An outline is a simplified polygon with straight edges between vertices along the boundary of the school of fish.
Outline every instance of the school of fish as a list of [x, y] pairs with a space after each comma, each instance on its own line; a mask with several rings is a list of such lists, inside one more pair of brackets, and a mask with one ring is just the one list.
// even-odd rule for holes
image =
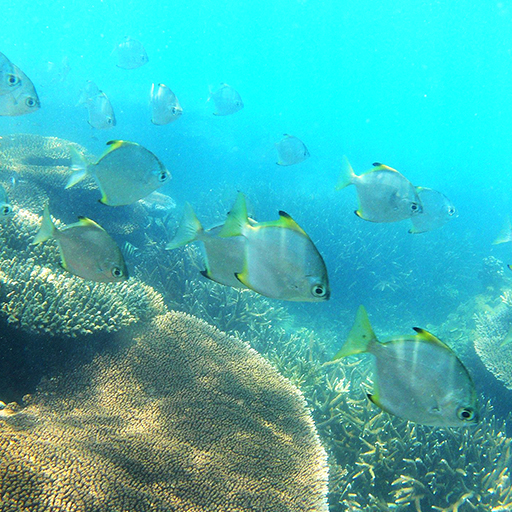
[[[305, 230], [286, 212], [278, 210], [277, 220], [256, 221], [249, 216], [245, 194], [239, 192], [231, 211], [215, 226], [205, 230], [190, 204], [186, 202], [177, 233], [165, 246], [169, 251], [194, 242], [201, 243], [205, 267], [200, 275], [224, 286], [250, 290], [273, 299], [306, 302], [326, 302], [331, 295], [327, 269], [323, 257]], [[389, 413], [422, 424], [443, 427], [457, 427], [477, 424], [479, 415], [475, 386], [467, 370], [448, 345], [423, 329], [415, 328], [415, 335], [397, 337], [385, 343], [379, 341], [373, 332], [365, 308], [361, 306], [347, 340], [329, 365], [354, 354], [370, 353], [375, 359], [373, 392], [367, 395], [372, 403]], [[354, 172], [347, 158], [343, 155], [337, 186], [338, 191], [354, 184], [358, 201], [357, 216], [363, 220], [378, 223], [389, 223], [407, 220], [411, 223], [410, 233], [417, 234], [439, 229], [458, 214], [451, 201], [439, 191], [413, 184], [400, 172], [380, 163], [374, 163], [371, 169], [359, 175]], [[148, 208], [164, 210], [175, 206], [170, 197], [157, 191], [171, 179], [170, 173], [156, 155], [136, 142], [115, 140], [107, 142], [108, 148], [96, 162], [89, 161], [71, 145], [72, 169], [66, 188], [71, 188], [87, 176], [93, 177], [101, 195], [99, 201], [110, 207], [119, 207], [141, 201]], [[105, 230], [91, 219], [80, 217], [77, 223], [58, 229], [53, 222], [47, 205], [43, 212], [41, 226], [32, 243], [39, 244], [51, 239], [56, 239], [63, 269], [80, 278], [98, 282], [117, 283], [128, 279], [129, 273], [120, 248]], [[36, 111], [41, 105], [33, 83], [21, 69], [0, 52], [0, 116], [20, 116]], [[83, 86], [78, 104], [87, 107], [89, 124], [95, 129], [106, 130], [116, 125], [114, 110], [105, 92], [89, 79]], [[165, 125], [177, 121], [184, 113], [175, 94], [164, 83], [152, 84], [150, 94], [151, 122], [156, 125]], [[208, 101], [213, 103], [215, 116], [233, 115], [245, 107], [240, 94], [230, 85], [223, 83], [211, 89]], [[298, 165], [311, 156], [305, 144], [296, 136], [285, 134], [275, 145], [278, 166]], [[130, 70], [138, 68], [150, 60], [140, 41], [127, 37], [112, 52], [119, 68]], [[0, 186], [0, 224], [7, 222], [14, 212], [5, 189]], [[512, 241], [512, 229], [509, 223], [495, 243]]]

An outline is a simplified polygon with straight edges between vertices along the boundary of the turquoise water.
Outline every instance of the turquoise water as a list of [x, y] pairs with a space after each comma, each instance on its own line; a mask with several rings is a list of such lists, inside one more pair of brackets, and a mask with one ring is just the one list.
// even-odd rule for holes
[[[206, 226], [224, 221], [213, 214], [233, 201], [239, 189], [245, 192], [260, 220], [276, 219], [278, 210], [289, 212], [315, 241], [329, 268], [332, 293], [329, 303], [286, 305], [307, 324], [337, 323], [342, 339], [350, 326], [339, 319], [351, 319], [360, 303], [365, 304], [378, 330], [391, 334], [416, 326], [440, 325], [462, 303], [486, 289], [482, 273], [484, 257], [494, 256], [501, 261], [507, 283], [512, 275], [505, 265], [512, 263], [511, 247], [491, 245], [512, 209], [510, 194], [512, 183], [510, 151], [511, 144], [512, 4], [505, 2], [454, 2], [277, 0], [273, 2], [188, 1], [184, 2], [129, 1], [55, 2], [43, 6], [31, 1], [3, 2], [1, 19], [2, 51], [33, 80], [43, 107], [29, 116], [0, 119], [0, 134], [33, 133], [75, 141], [99, 156], [110, 139], [137, 141], [155, 153], [172, 173], [172, 181], [162, 189], [177, 201], [177, 216], [187, 200], [200, 212]], [[437, 189], [448, 196], [460, 214], [441, 229], [418, 235], [408, 234], [410, 223], [372, 224], [354, 216], [357, 203], [354, 187], [335, 192], [342, 155], [347, 155], [358, 174], [377, 160], [403, 172], [414, 184]], [[92, 80], [111, 98], [118, 124], [109, 131], [93, 130], [87, 123], [87, 110], [76, 105], [84, 81]], [[184, 110], [183, 116], [171, 125], [157, 126], [150, 123], [149, 94], [152, 83], [165, 82], [176, 94]], [[209, 88], [222, 82], [232, 85], [242, 96], [245, 107], [233, 116], [215, 117], [208, 102]], [[126, 35], [143, 42], [149, 57], [149, 63], [135, 70], [117, 69], [112, 51]], [[278, 167], [274, 145], [287, 132], [305, 142], [312, 157], [296, 166]], [[47, 65], [54, 62], [58, 71], [64, 58], [69, 62], [70, 71], [63, 79]]]

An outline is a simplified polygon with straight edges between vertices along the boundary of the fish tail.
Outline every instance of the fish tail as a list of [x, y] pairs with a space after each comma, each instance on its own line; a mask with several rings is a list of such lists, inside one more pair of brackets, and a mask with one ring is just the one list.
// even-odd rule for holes
[[377, 342], [377, 339], [374, 333], [364, 306], [360, 306], [357, 312], [355, 322], [350, 332], [346, 341], [339, 352], [334, 356], [333, 360], [340, 359], [352, 355], [369, 352], [373, 343]]
[[34, 239], [31, 245], [36, 245], [48, 240], [53, 237], [57, 230], [51, 218], [48, 205], [46, 205], [44, 209], [42, 221], [41, 226]]
[[242, 235], [245, 227], [249, 224], [246, 201], [243, 193], [239, 192], [236, 201], [228, 215], [224, 225], [219, 234], [220, 237], [226, 237]]
[[71, 156], [72, 164], [71, 170], [72, 168], [73, 173], [68, 180], [65, 188], [68, 189], [80, 182], [88, 173], [88, 164], [82, 154], [73, 146], [69, 146]]
[[175, 236], [166, 246], [166, 250], [171, 250], [190, 243], [198, 239], [201, 233], [203, 233], [203, 228], [194, 211], [191, 205], [187, 202], [185, 206], [182, 218]]
[[336, 187], [336, 190], [340, 190], [348, 186], [353, 183], [353, 181], [356, 176], [351, 165], [350, 164], [346, 156], [343, 156], [341, 166], [340, 173]]
[[500, 233], [497, 238], [493, 241], [494, 246], [495, 245], [512, 241], [512, 226], [511, 221], [509, 217], [507, 217], [504, 225]]

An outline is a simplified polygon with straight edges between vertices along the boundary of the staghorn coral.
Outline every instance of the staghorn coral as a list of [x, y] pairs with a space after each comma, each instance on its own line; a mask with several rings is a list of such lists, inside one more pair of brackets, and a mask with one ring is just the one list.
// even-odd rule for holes
[[182, 313], [168, 313], [154, 319], [148, 329], [140, 330], [134, 342], [116, 333], [121, 348], [115, 353], [98, 355], [92, 363], [78, 369], [71, 375], [49, 381], [32, 397], [26, 397], [27, 406], [19, 413], [9, 406], [0, 415], [0, 511], [5, 512], [115, 511], [194, 512], [219, 511], [326, 512], [327, 469], [325, 457], [301, 394], [245, 343], [224, 334], [200, 320]]
[[0, 230], [0, 310], [9, 323], [14, 323], [26, 331], [37, 333], [48, 333], [54, 336], [69, 336], [73, 337], [102, 331], [109, 332], [118, 330], [140, 320], [146, 320], [166, 311], [162, 296], [150, 287], [134, 279], [129, 280], [118, 286], [105, 283], [91, 283], [75, 277], [61, 269], [58, 263], [59, 259], [56, 244], [45, 244], [37, 247], [29, 245], [40, 223], [39, 216], [18, 207], [11, 222], [5, 224]]
[[503, 302], [494, 308], [487, 307], [482, 311], [474, 315], [475, 325], [474, 347], [476, 352], [487, 369], [491, 373], [499, 380], [503, 382], [508, 389], [512, 389], [512, 343], [508, 343], [502, 344], [512, 328], [512, 300], [510, 291], [504, 291], [501, 297]]
[[303, 328], [287, 339], [275, 339], [269, 343], [266, 355], [282, 374], [297, 384], [303, 392], [311, 410], [321, 439], [329, 455], [330, 479], [330, 511], [335, 512], [377, 511], [424, 512], [435, 510], [450, 512], [481, 512], [512, 510], [512, 490], [509, 467], [512, 461], [511, 440], [505, 435], [505, 424], [494, 417], [492, 408], [488, 402], [481, 412], [483, 419], [477, 427], [469, 429], [437, 429], [414, 424], [389, 415], [374, 407], [367, 399], [365, 393], [372, 385], [368, 377], [370, 364], [364, 360], [321, 366], [328, 358], [321, 339], [329, 339], [327, 330], [322, 336]]

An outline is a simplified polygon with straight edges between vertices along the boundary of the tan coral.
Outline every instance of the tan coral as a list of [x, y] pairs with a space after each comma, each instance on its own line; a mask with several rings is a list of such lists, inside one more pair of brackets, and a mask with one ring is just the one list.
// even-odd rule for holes
[[30, 245], [40, 223], [40, 216], [18, 207], [12, 220], [0, 228], [0, 310], [8, 322], [19, 326], [27, 332], [46, 333], [56, 336], [76, 336], [102, 331], [107, 332], [116, 331], [136, 322], [149, 319], [166, 311], [162, 296], [149, 286], [135, 279], [131, 279], [121, 284], [95, 283], [78, 278], [60, 268], [58, 252], [55, 243], [46, 243], [39, 246]]
[[510, 292], [507, 291], [502, 294], [502, 303], [493, 308], [488, 307], [482, 308], [474, 317], [475, 319], [476, 331], [474, 338], [474, 347], [476, 352], [487, 369], [491, 373], [499, 380], [503, 382], [507, 388], [512, 389], [512, 343], [503, 343], [503, 342], [512, 329], [512, 302], [510, 299]]
[[200, 320], [182, 313], [169, 313], [155, 319], [149, 328], [142, 331], [134, 344], [127, 343], [124, 336], [116, 335], [125, 347], [115, 354], [97, 356], [92, 363], [63, 378], [51, 381], [41, 388], [22, 412], [0, 418], [0, 510], [22, 512], [105, 511], [241, 512], [245, 510], [287, 512], [327, 512], [326, 496], [327, 470], [325, 456], [301, 394], [245, 343], [224, 334]]

